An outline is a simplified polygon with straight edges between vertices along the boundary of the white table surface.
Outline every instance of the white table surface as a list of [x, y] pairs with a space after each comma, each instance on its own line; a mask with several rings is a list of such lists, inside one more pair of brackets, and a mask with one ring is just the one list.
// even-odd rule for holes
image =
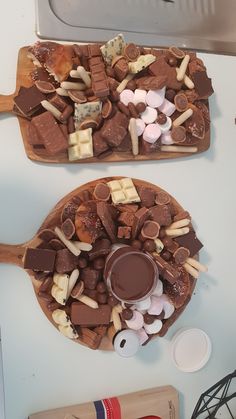
[[[164, 338], [155, 340], [142, 350], [133, 359], [122, 359], [115, 354], [86, 349], [64, 338], [47, 320], [38, 305], [28, 276], [22, 269], [8, 265], [0, 265], [0, 322], [2, 333], [4, 373], [7, 419], [25, 419], [29, 414], [40, 410], [72, 404], [166, 384], [173, 384], [180, 392], [181, 419], [189, 419], [200, 394], [219, 379], [235, 368], [236, 335], [234, 326], [236, 312], [235, 247], [236, 225], [235, 221], [236, 195], [234, 182], [236, 173], [236, 141], [235, 137], [236, 57], [200, 54], [207, 66], [209, 74], [213, 79], [216, 94], [211, 98], [212, 132], [212, 144], [209, 151], [199, 156], [172, 161], [118, 164], [64, 165], [37, 164], [27, 159], [21, 138], [18, 122], [14, 116], [0, 115], [0, 242], [17, 243], [26, 241], [32, 237], [54, 204], [67, 193], [87, 181], [104, 176], [117, 175], [136, 177], [158, 184], [175, 197], [192, 215], [199, 237], [205, 245], [201, 255], [201, 261], [209, 266], [209, 273], [201, 276], [190, 305]], [[1, 9], [0, 24], [1, 65], [0, 70], [0, 93], [9, 94], [14, 90], [18, 48], [36, 41], [34, 22], [34, 2], [25, 0], [18, 2], [8, 0]], [[170, 360], [169, 341], [177, 330], [186, 326], [203, 328], [212, 339], [213, 351], [209, 363], [201, 371], [190, 374], [178, 371]]]

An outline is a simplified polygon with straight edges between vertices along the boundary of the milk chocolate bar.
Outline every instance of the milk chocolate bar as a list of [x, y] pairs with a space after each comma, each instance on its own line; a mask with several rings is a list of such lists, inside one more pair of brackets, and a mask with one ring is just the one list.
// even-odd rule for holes
[[66, 151], [68, 147], [68, 143], [59, 126], [55, 119], [50, 112], [47, 111], [33, 118], [32, 122], [42, 140], [45, 147], [50, 154], [54, 155], [62, 151]]
[[73, 302], [71, 306], [71, 320], [73, 324], [82, 326], [87, 327], [91, 327], [101, 325], [108, 325], [110, 321], [111, 311], [111, 307], [108, 305], [101, 305], [99, 308], [95, 309], [91, 308], [86, 305], [82, 303], [77, 302]]

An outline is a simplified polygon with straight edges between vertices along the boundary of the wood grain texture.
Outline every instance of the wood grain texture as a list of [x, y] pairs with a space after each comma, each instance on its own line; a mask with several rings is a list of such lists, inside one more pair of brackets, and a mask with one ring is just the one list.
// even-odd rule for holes
[[[42, 241], [38, 238], [38, 234], [41, 230], [49, 228], [53, 229], [61, 224], [60, 218], [62, 210], [66, 203], [72, 199], [75, 196], [86, 190], [93, 191], [97, 183], [101, 182], [105, 183], [114, 180], [120, 179], [123, 177], [108, 177], [94, 180], [79, 187], [61, 199], [50, 212], [33, 238], [29, 241], [25, 243], [17, 245], [0, 244], [0, 263], [7, 263], [16, 265], [23, 268], [23, 263], [25, 251], [27, 247], [35, 247]], [[47, 307], [47, 303], [38, 297], [38, 290], [41, 283], [40, 281], [35, 279], [34, 272], [31, 270], [26, 270], [28, 273], [31, 279], [37, 299], [45, 315], [54, 326], [57, 327], [53, 321], [50, 312]], [[142, 180], [132, 178], [135, 185], [137, 187], [143, 186], [151, 188], [157, 193], [164, 190], [158, 186]], [[104, 350], [113, 350], [112, 344], [107, 337], [103, 338], [103, 339], [99, 349]], [[163, 330], [160, 334], [162, 337], [168, 331], [168, 327], [172, 325], [172, 319], [170, 318], [165, 323]], [[179, 212], [185, 209], [172, 197], [172, 201], [174, 206]], [[178, 309], [177, 319], [184, 310], [191, 298], [190, 294], [187, 304]], [[196, 281], [192, 283], [191, 293], [193, 293]], [[74, 342], [81, 343], [80, 338]]]
[[[75, 162], [70, 162], [68, 159], [67, 152], [63, 152], [59, 153], [55, 156], [50, 156], [45, 149], [34, 149], [29, 141], [28, 130], [29, 120], [19, 117], [18, 118], [26, 154], [32, 160], [47, 163], [101, 163], [106, 162], [110, 163], [114, 162], [137, 161], [145, 161], [154, 160], [173, 159], [187, 157], [193, 154], [198, 154], [207, 150], [210, 145], [210, 130], [207, 131], [204, 139], [199, 141], [197, 145], [198, 150], [197, 153], [188, 153], [180, 152], [176, 153], [172, 152], [161, 152], [151, 153], [147, 155], [139, 155], [135, 156], [130, 152], [114, 152], [110, 155], [102, 159], [95, 157], [87, 159], [82, 159]], [[28, 47], [22, 47], [19, 51], [17, 68], [16, 83], [16, 90], [14, 94], [8, 96], [0, 95], [0, 112], [11, 112], [13, 108], [13, 99], [21, 86], [28, 87], [32, 85], [30, 74], [35, 67], [32, 62], [27, 56]]]

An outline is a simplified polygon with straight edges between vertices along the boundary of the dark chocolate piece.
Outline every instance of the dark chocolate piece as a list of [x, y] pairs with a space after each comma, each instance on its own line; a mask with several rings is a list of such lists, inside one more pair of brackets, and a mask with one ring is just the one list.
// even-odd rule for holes
[[141, 205], [147, 208], [154, 206], [155, 202], [156, 192], [150, 188], [148, 188], [144, 186], [141, 186], [136, 189], [138, 189], [138, 193], [140, 197], [141, 201]]
[[46, 149], [52, 156], [62, 151], [66, 151], [68, 147], [68, 143], [59, 126], [55, 119], [50, 112], [47, 111], [42, 114], [34, 117], [32, 120], [32, 122], [41, 138]]
[[147, 208], [143, 207], [142, 207], [135, 213], [134, 218], [134, 222], [132, 228], [132, 239], [135, 239], [138, 235], [144, 223], [147, 219], [149, 215], [149, 211]]
[[57, 251], [55, 266], [55, 270], [59, 273], [62, 274], [70, 272], [77, 268], [77, 257], [71, 253], [67, 248]]
[[168, 205], [157, 205], [155, 206], [150, 208], [149, 211], [150, 218], [154, 221], [158, 222], [160, 226], [166, 226], [170, 225], [172, 220], [171, 217], [171, 213]]
[[110, 321], [111, 312], [111, 308], [110, 305], [103, 305], [96, 309], [90, 307], [82, 303], [77, 302], [73, 302], [71, 306], [71, 320], [73, 324], [87, 327], [87, 326], [91, 327], [95, 327], [99, 325], [108, 325]]
[[22, 91], [14, 98], [14, 102], [18, 109], [26, 116], [30, 116], [32, 115], [41, 108], [41, 101], [45, 100], [45, 95], [40, 92], [34, 84], [32, 87], [26, 88]]
[[195, 89], [197, 93], [201, 99], [206, 99], [214, 93], [214, 91], [212, 85], [211, 78], [208, 78], [206, 71], [199, 71], [192, 74], [192, 78], [195, 86]]
[[91, 260], [91, 261], [101, 256], [105, 256], [109, 254], [111, 249], [111, 244], [110, 240], [106, 239], [98, 239], [100, 240], [96, 240], [96, 241], [93, 245], [93, 246], [92, 250], [88, 252], [89, 260]]
[[44, 229], [38, 232], [38, 236], [41, 240], [49, 242], [51, 240], [55, 238], [57, 238], [57, 236], [54, 232], [53, 230], [49, 229]]
[[196, 235], [195, 231], [190, 231], [190, 232], [182, 236], [178, 237], [174, 239], [179, 245], [180, 246], [187, 248], [190, 252], [190, 257], [192, 257], [196, 255], [201, 249], [203, 246], [203, 245], [198, 239]]
[[114, 244], [116, 241], [116, 226], [113, 220], [111, 213], [111, 211], [108, 204], [105, 202], [104, 202], [101, 201], [97, 203], [97, 213], [109, 237]]
[[30, 269], [40, 271], [53, 272], [55, 263], [56, 253], [54, 250], [44, 249], [27, 248], [26, 251], [24, 259], [24, 268], [26, 269]]
[[65, 245], [57, 238], [50, 240], [49, 245], [50, 245], [52, 249], [57, 250], [55, 251], [61, 250], [65, 248]]

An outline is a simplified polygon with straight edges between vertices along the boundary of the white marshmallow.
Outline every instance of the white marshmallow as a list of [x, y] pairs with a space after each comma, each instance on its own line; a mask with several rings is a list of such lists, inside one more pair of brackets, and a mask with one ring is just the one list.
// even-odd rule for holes
[[133, 102], [134, 96], [134, 95], [133, 91], [129, 89], [127, 89], [123, 90], [120, 94], [120, 100], [123, 104], [127, 106], [129, 102]]
[[148, 106], [155, 108], [159, 107], [162, 105], [165, 98], [165, 87], [161, 88], [163, 89], [153, 90], [149, 90], [146, 96], [146, 101]]
[[163, 308], [165, 315], [164, 314], [164, 319], [168, 319], [174, 313], [175, 309], [174, 305], [172, 304], [167, 296], [168, 295], [163, 294], [160, 298], [162, 300], [163, 304]]
[[139, 103], [143, 103], [146, 104], [146, 98], [147, 92], [145, 90], [139, 89], [137, 89], [134, 91], [133, 102], [135, 105]]
[[152, 124], [157, 118], [157, 110], [148, 106], [147, 106], [145, 111], [142, 113], [141, 114], [141, 119], [147, 124]]
[[158, 315], [162, 312], [164, 304], [164, 300], [163, 302], [162, 297], [151, 296], [151, 305], [148, 311], [149, 314], [154, 315]]
[[174, 104], [166, 99], [165, 98], [161, 106], [159, 106], [159, 110], [167, 116], [170, 116], [175, 112], [176, 108]]
[[140, 136], [142, 135], [145, 129], [145, 125], [144, 121], [140, 118], [138, 118], [137, 117], [136, 122], [137, 135]]
[[142, 345], [147, 341], [149, 337], [146, 332], [144, 328], [142, 328], [138, 330], [137, 333], [137, 334], [139, 338], [140, 345]]
[[128, 328], [135, 330], [138, 330], [142, 328], [144, 323], [143, 315], [139, 312], [134, 310], [133, 312], [133, 316], [131, 320], [127, 320], [125, 321]]
[[172, 138], [171, 136], [171, 132], [169, 132], [171, 131], [167, 132], [161, 135], [161, 143], [165, 145], [170, 145], [174, 143]]
[[147, 298], [146, 299], [136, 303], [135, 305], [137, 310], [142, 311], [140, 310], [144, 311], [149, 309], [151, 305], [151, 298], [149, 297]]
[[160, 297], [163, 293], [163, 284], [161, 280], [159, 279], [157, 282], [156, 288], [154, 290], [152, 294], [154, 296]]
[[170, 131], [172, 125], [172, 121], [170, 117], [167, 116], [167, 120], [165, 124], [158, 124], [163, 135], [163, 133], [165, 133], [169, 132], [169, 129]]
[[161, 330], [162, 326], [162, 321], [158, 319], [157, 319], [151, 324], [144, 324], [144, 328], [147, 333], [150, 334], [155, 334], [159, 332]]

